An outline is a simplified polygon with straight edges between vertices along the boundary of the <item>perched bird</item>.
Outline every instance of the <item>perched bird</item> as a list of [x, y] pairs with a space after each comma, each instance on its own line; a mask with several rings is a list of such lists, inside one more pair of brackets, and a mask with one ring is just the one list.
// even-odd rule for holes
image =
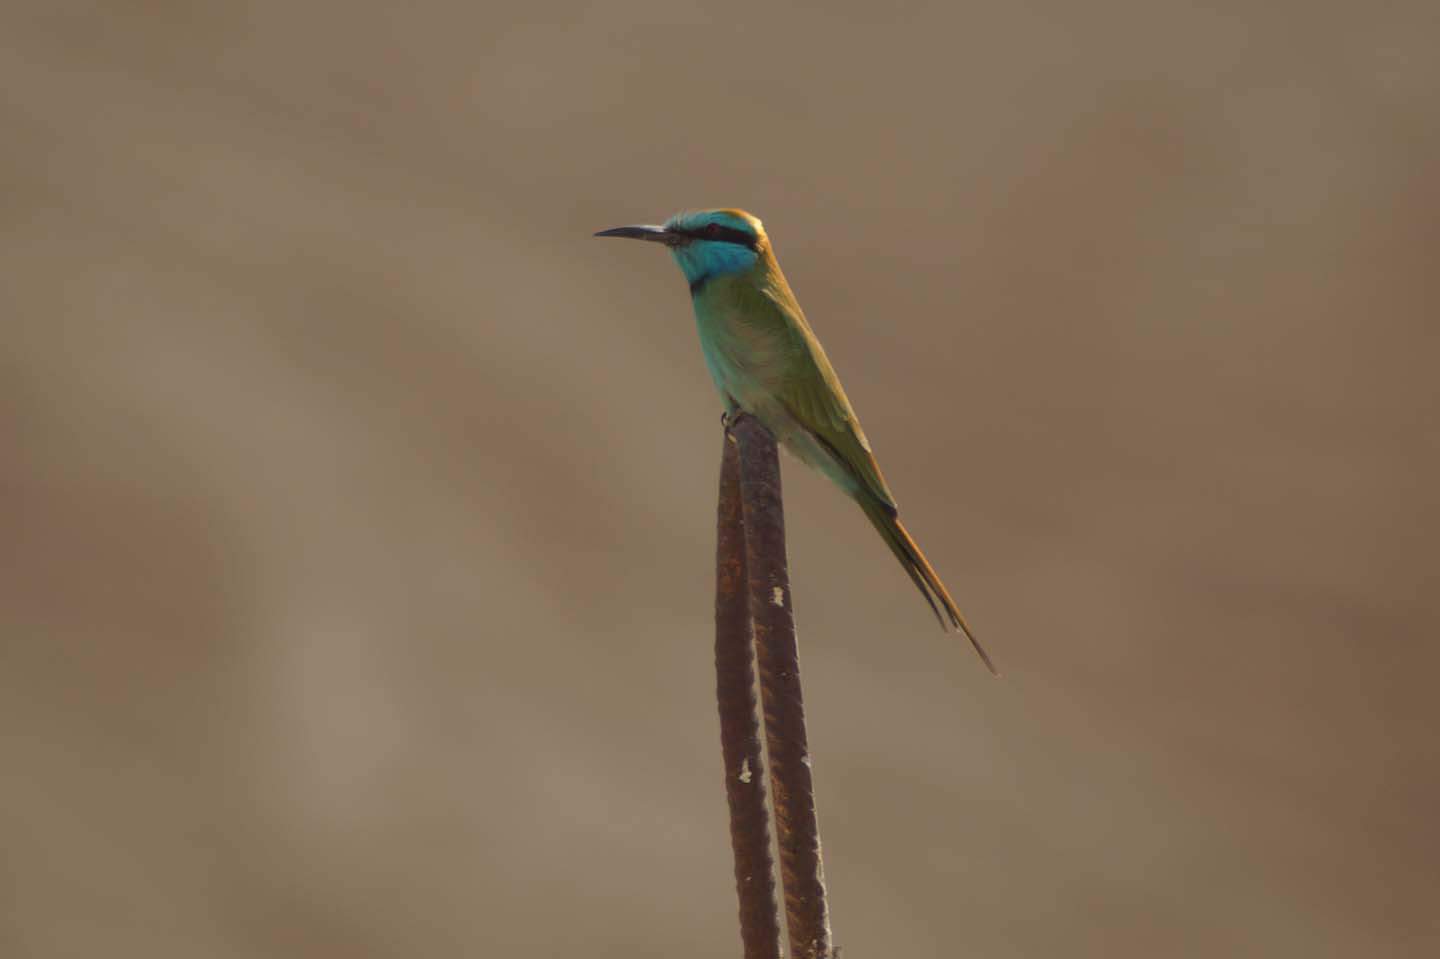
[[666, 245], [688, 282], [705, 362], [730, 415], [739, 410], [756, 417], [796, 458], [820, 471], [857, 502], [945, 627], [947, 622], [963, 631], [991, 673], [996, 670], [937, 574], [898, 517], [895, 500], [883, 477], [860, 424], [821, 345], [813, 333], [782, 272], [760, 220], [741, 209], [720, 209], [676, 214], [662, 226], [626, 226], [602, 231], [594, 235], [645, 240]]

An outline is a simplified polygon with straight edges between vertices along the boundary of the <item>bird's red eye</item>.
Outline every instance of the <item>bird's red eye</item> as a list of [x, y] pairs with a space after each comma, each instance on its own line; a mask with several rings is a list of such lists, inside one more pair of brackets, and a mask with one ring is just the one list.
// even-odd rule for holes
[[712, 238], [717, 237], [721, 234], [721, 228], [718, 224], [712, 223], [706, 226], [704, 230], [705, 235]]

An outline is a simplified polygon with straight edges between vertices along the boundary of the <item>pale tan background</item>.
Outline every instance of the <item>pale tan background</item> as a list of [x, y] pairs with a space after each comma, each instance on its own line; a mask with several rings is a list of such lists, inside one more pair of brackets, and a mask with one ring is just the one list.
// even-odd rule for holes
[[862, 415], [909, 520], [1007, 673], [992, 682], [962, 643], [943, 636], [857, 512], [818, 480], [787, 466], [792, 554], [837, 937], [851, 959], [897, 956], [1431, 956], [1440, 946], [1436, 669], [1440, 167], [1440, 15], [1435, 4], [986, 3], [947, 8], [668, 2], [615, 5], [8, 3], [0, 20], [0, 772], [0, 955], [20, 957], [736, 956], [738, 947], [711, 689], [710, 614], [718, 407], [697, 351], [682, 279], [659, 249], [590, 239], [591, 231], [696, 206], [739, 204], [758, 212]]

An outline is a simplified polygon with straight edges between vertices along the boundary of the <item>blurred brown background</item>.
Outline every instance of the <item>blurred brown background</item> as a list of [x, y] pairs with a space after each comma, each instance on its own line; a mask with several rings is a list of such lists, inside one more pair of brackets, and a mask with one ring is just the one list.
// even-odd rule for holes
[[738, 949], [712, 691], [710, 617], [718, 404], [700, 361], [682, 278], [660, 250], [591, 239], [591, 231], [699, 206], [741, 204], [765, 218], [787, 272], [864, 419], [908, 519], [1007, 674], [992, 682], [963, 642], [944, 636], [856, 510], [820, 480], [787, 466], [792, 555], [836, 932], [848, 956], [1430, 956], [1440, 945], [1436, 667], [1437, 394], [1440, 95], [1436, 5], [975, 4], [953, 8], [667, 2], [618, 5], [56, 3], [6, 6], [0, 25], [0, 750], [0, 954], [21, 957], [737, 956]]

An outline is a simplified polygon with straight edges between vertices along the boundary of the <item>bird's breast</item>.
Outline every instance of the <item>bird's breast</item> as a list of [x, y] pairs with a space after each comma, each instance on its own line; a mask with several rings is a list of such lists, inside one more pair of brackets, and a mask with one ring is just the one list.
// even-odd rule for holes
[[707, 366], [718, 389], [752, 413], [776, 395], [783, 386], [788, 361], [783, 330], [737, 305], [718, 303], [703, 306], [697, 301], [696, 315], [701, 344]]

